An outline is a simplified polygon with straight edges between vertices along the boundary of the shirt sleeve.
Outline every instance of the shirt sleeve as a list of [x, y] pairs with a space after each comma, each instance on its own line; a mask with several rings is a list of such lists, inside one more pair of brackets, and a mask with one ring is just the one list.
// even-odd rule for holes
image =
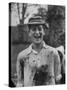
[[62, 76], [61, 75], [61, 69], [60, 58], [57, 51], [55, 51], [54, 56], [54, 72], [55, 80], [58, 81], [60, 80]]
[[62, 65], [62, 72], [65, 73], [65, 57], [63, 53]]
[[16, 68], [17, 72], [17, 85], [15, 86], [19, 87], [23, 86], [23, 79], [24, 75], [23, 77], [24, 73], [23, 75], [23, 69], [24, 65], [23, 58], [22, 60], [20, 55], [18, 55], [17, 60]]

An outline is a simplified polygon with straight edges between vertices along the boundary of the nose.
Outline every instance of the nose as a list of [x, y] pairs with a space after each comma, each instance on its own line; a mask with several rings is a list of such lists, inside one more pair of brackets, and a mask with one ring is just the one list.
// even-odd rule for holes
[[39, 31], [37, 27], [36, 32], [38, 35], [39, 33]]

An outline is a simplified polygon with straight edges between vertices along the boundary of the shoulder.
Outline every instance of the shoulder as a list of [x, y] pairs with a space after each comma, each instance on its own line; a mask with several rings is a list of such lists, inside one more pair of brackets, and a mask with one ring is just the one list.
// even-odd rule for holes
[[51, 46], [47, 45], [46, 46], [47, 50], [52, 53], [54, 54], [58, 54], [57, 50], [55, 50], [57, 49]]
[[29, 46], [28, 48], [27, 48], [24, 50], [23, 50], [18, 54], [17, 59], [22, 59], [26, 57], [30, 52]]

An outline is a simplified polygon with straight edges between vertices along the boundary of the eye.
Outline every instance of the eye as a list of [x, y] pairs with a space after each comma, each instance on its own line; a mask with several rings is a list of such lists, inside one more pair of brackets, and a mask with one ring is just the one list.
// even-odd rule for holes
[[40, 27], [38, 27], [38, 30], [41, 31], [43, 29]]
[[32, 30], [33, 31], [35, 32], [36, 31], [36, 27], [33, 27]]
[[39, 31], [43, 31], [41, 30], [43, 29], [41, 25], [39, 26], [38, 27]]

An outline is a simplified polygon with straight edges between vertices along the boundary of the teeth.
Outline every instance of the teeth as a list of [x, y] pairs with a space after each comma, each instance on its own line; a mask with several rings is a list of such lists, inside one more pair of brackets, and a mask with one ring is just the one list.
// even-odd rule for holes
[[36, 38], [40, 38], [42, 36], [33, 36]]

